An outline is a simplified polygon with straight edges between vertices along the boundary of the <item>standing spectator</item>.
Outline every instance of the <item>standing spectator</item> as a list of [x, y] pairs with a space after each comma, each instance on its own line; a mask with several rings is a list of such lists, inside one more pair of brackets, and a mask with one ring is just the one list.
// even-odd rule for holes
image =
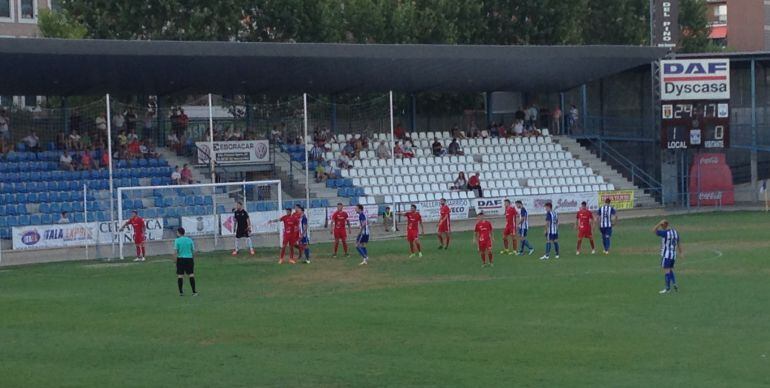
[[562, 130], [561, 128], [562, 124], [562, 112], [559, 106], [556, 106], [552, 112], [551, 117], [551, 135], [560, 135]]
[[68, 139], [68, 147], [71, 149], [76, 150], [80, 150], [82, 147], [81, 141], [81, 137], [78, 133], [77, 131], [72, 131], [69, 136]]
[[96, 129], [101, 133], [106, 133], [107, 127], [106, 113], [100, 113], [100, 114], [94, 121]]
[[481, 187], [480, 178], [480, 174], [481, 173], [477, 172], [469, 179], [468, 184], [468, 189], [475, 192], [477, 197], [482, 198], [483, 196], [483, 192]]
[[139, 136], [138, 135], [134, 129], [130, 130], [129, 130], [127, 135], [126, 136], [128, 141], [130, 142], [135, 140], [139, 140]]
[[35, 152], [40, 152], [41, 150], [40, 144], [40, 140], [38, 136], [34, 130], [30, 134], [23, 138], [22, 141], [26, 146], [28, 151]]
[[130, 132], [134, 132], [136, 128], [137, 120], [137, 115], [132, 111], [134, 110], [130, 108], [126, 111], [125, 116], [126, 129]]
[[514, 121], [519, 121], [523, 123], [527, 120], [527, 115], [523, 108], [524, 107], [519, 107], [519, 108], [514, 114]]
[[102, 168], [109, 168], [110, 161], [110, 157], [109, 153], [105, 150], [102, 149], [101, 156], [101, 162], [100, 164]]
[[93, 144], [93, 141], [88, 131], [85, 131], [82, 136], [80, 141], [82, 149], [86, 149], [90, 148]]
[[453, 138], [448, 147], [448, 153], [449, 155], [458, 156], [463, 156], [464, 154], [456, 138]]
[[149, 139], [151, 136], [154, 123], [155, 119], [154, 111], [148, 110], [144, 116], [142, 133], [144, 139]]
[[175, 151], [177, 155], [181, 155], [181, 143], [179, 139], [176, 134], [172, 131], [167, 135], [166, 142], [166, 146], [172, 150]]
[[140, 144], [138, 140], [134, 139], [128, 145], [128, 150], [129, 158], [132, 159], [139, 159], [141, 156], [141, 148]]
[[524, 134], [524, 124], [522, 120], [516, 119], [513, 124], [512, 127], [514, 137], [515, 136], [523, 136]]
[[468, 183], [464, 172], [459, 172], [458, 176], [453, 183], [452, 190], [456, 190], [461, 191], [467, 190], [467, 183]]
[[567, 131], [570, 135], [578, 126], [579, 118], [579, 112], [577, 108], [574, 104], [572, 104], [569, 111], [568, 120]]
[[123, 115], [123, 114], [118, 111], [115, 111], [117, 112], [113, 115], [112, 122], [113, 129], [116, 130], [121, 131], [125, 129], [125, 119]]
[[181, 177], [180, 182], [183, 184], [191, 184], [193, 183], [192, 172], [187, 164], [184, 164], [181, 173]]
[[406, 138], [406, 133], [401, 123], [399, 121], [394, 129], [394, 135], [396, 139], [402, 140]]
[[533, 127], [537, 126], [539, 114], [538, 109], [535, 104], [531, 104], [527, 111], [527, 113], [528, 125]]
[[189, 118], [181, 107], [179, 109], [179, 118], [180, 130], [182, 134], [186, 133], [189, 123]]
[[2, 108], [0, 111], [0, 139], [10, 142], [11, 139], [10, 134], [9, 125], [10, 127], [10, 120], [6, 109]]
[[93, 159], [89, 150], [87, 149], [86, 149], [82, 151], [80, 158], [80, 165], [82, 170], [91, 170], [94, 168], [94, 164]]
[[376, 150], [376, 154], [377, 158], [382, 159], [388, 159], [391, 157], [389, 147], [387, 147], [385, 140], [381, 140]]
[[468, 136], [471, 138], [476, 138], [480, 136], [480, 135], [477, 124], [475, 120], [472, 120], [468, 128]]
[[434, 141], [431, 146], [432, 152], [435, 157], [440, 157], [445, 155], [446, 153], [441, 143], [437, 137], [434, 137]]
[[56, 222], [59, 224], [69, 224], [70, 222], [70, 220], [66, 211], [62, 211], [60, 215], [60, 219]]
[[59, 161], [60, 163], [60, 168], [67, 171], [74, 171], [73, 160], [71, 156], [69, 155], [68, 151], [65, 150], [60, 157]]
[[[466, 137], [464, 132], [456, 125], [452, 128], [451, 133], [453, 138], [465, 139]], [[474, 123], [471, 125], [475, 125], [475, 121]]]
[[179, 169], [179, 165], [175, 166], [174, 170], [171, 174], [170, 178], [173, 185], [177, 185], [181, 184], [181, 174]]

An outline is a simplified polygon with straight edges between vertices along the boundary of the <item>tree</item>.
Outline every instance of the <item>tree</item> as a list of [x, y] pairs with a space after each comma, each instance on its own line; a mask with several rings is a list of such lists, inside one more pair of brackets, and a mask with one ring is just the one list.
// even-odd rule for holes
[[88, 36], [88, 29], [77, 21], [72, 18], [67, 11], [53, 12], [47, 9], [39, 10], [38, 19], [38, 26], [43, 36], [49, 38], [78, 39], [82, 39]]
[[649, 11], [648, 0], [591, 0], [586, 10], [582, 33], [582, 44], [622, 44], [643, 45], [649, 43]]
[[721, 50], [709, 39], [710, 29], [707, 13], [707, 6], [705, 0], [681, 0], [680, 7], [679, 22], [682, 33], [682, 39], [680, 40], [679, 51], [684, 53], [703, 52], [711, 52]]

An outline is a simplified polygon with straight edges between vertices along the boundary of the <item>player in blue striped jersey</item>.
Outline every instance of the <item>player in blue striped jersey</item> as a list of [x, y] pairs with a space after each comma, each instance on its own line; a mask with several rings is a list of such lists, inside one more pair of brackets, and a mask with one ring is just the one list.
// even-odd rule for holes
[[304, 207], [299, 204], [295, 204], [295, 214], [299, 221], [299, 257], [301, 261], [303, 253], [304, 255], [304, 263], [308, 264], [311, 263], [310, 257], [309, 238], [309, 226], [307, 214], [305, 212]]
[[558, 228], [559, 224], [557, 211], [553, 210], [553, 204], [549, 202], [545, 204], [546, 217], [545, 234], [547, 242], [544, 256], [541, 257], [540, 260], [548, 260], [550, 257], [551, 246], [553, 245], [555, 252], [555, 258], [559, 258]]
[[676, 229], [672, 228], [667, 220], [664, 219], [654, 226], [653, 232], [661, 238], [661, 266], [664, 272], [666, 288], [660, 291], [660, 295], [670, 292], [672, 286], [675, 291], [679, 291], [673, 271], [677, 257], [683, 257], [682, 246], [680, 242], [680, 237]]
[[598, 209], [597, 213], [604, 251], [605, 255], [609, 254], [611, 244], [612, 228], [614, 224], [617, 224], [618, 220], [615, 208], [611, 204], [610, 198], [605, 198], [605, 204]]
[[526, 209], [523, 205], [522, 201], [518, 200], [514, 203], [519, 213], [519, 223], [517, 228], [517, 232], [519, 237], [520, 243], [520, 248], [518, 254], [523, 256], [525, 247], [529, 249], [529, 255], [533, 254], [534, 249], [529, 243], [527, 239], [528, 229], [528, 213]]
[[360, 265], [368, 265], [368, 253], [366, 245], [369, 241], [370, 235], [370, 228], [368, 223], [368, 219], [364, 211], [363, 205], [358, 204], [356, 210], [358, 215], [359, 225], [359, 233], [356, 240], [357, 244], [357, 250], [363, 259]]

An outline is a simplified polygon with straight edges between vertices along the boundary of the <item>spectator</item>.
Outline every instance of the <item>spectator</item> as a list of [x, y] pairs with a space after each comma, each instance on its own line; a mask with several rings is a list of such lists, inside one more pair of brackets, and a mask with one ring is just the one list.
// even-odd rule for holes
[[352, 142], [352, 138], [351, 141], [346, 142], [345, 146], [342, 148], [341, 153], [351, 158], [355, 157], [355, 149]]
[[453, 138], [448, 147], [448, 153], [449, 155], [458, 156], [463, 156], [464, 154], [456, 138]]
[[319, 146], [319, 143], [314, 143], [313, 147], [311, 148], [309, 158], [310, 156], [310, 160], [314, 161], [321, 162], [323, 161], [323, 157], [324, 149]]
[[512, 127], [514, 137], [515, 136], [523, 136], [524, 134], [524, 125], [522, 120], [516, 119], [513, 124]]
[[7, 152], [8, 154], [12, 149], [11, 145], [7, 143], [5, 139], [1, 137], [0, 138], [0, 156], [5, 157], [6, 157]]
[[109, 153], [104, 150], [102, 150], [101, 155], [101, 164], [100, 162], [101, 167], [105, 168], [109, 168], [110, 161], [110, 157]]
[[497, 133], [498, 137], [503, 138], [507, 138], [508, 136], [508, 134], [505, 126], [503, 122], [502, 122], [498, 124], [497, 129]]
[[133, 132], [136, 130], [137, 116], [133, 111], [133, 109], [129, 108], [125, 114], [125, 118], [126, 128], [129, 132]]
[[95, 126], [98, 131], [102, 133], [106, 133], [107, 127], [106, 113], [101, 113], [95, 120]]
[[477, 124], [474, 119], [470, 124], [468, 128], [468, 136], [472, 138], [476, 138], [480, 135]]
[[71, 156], [69, 155], [68, 151], [65, 150], [60, 157], [59, 161], [60, 163], [60, 168], [64, 170], [70, 171], [74, 171], [73, 160]]
[[90, 170], [94, 168], [94, 164], [93, 159], [89, 150], [87, 149], [83, 151], [82, 152], [80, 158], [80, 165], [82, 170]]
[[169, 132], [168, 136], [167, 134], [166, 144], [171, 150], [175, 151], [177, 155], [181, 155], [181, 144], [180, 140], [174, 132]]
[[403, 140], [406, 138], [406, 133], [401, 123], [399, 122], [394, 129], [394, 135], [396, 139]]
[[526, 113], [527, 115], [528, 126], [536, 126], [538, 121], [538, 114], [539, 116], [538, 108], [533, 104], [531, 104]]
[[402, 158], [404, 157], [403, 153], [403, 149], [398, 141], [396, 141], [394, 147], [394, 157], [397, 158]]
[[467, 185], [468, 183], [464, 172], [459, 172], [458, 176], [453, 183], [452, 190], [460, 190], [462, 191], [467, 190]]
[[486, 129], [482, 129], [479, 135], [480, 138], [485, 139], [489, 137], [489, 131]]
[[326, 180], [327, 179], [326, 172], [325, 164], [322, 162], [320, 162], [316, 164], [315, 171], [315, 179], [316, 183], [320, 183]]
[[88, 131], [87, 131], [82, 134], [81, 141], [80, 141], [82, 149], [87, 149], [92, 147], [93, 143], [93, 141]]
[[141, 157], [142, 156], [141, 151], [141, 147], [139, 141], [135, 139], [135, 140], [130, 141], [127, 148], [128, 152], [128, 157], [131, 159], [137, 159]]
[[180, 182], [183, 184], [191, 184], [193, 183], [192, 172], [187, 164], [184, 164], [181, 173], [180, 172], [181, 176]]
[[128, 141], [130, 142], [135, 140], [139, 140], [139, 137], [134, 128], [133, 130], [129, 130], [127, 136], [126, 136]]
[[559, 106], [556, 106], [551, 114], [551, 132], [553, 135], [557, 135], [561, 134], [562, 116], [562, 112]]
[[337, 161], [337, 164], [340, 169], [348, 169], [352, 168], [352, 165], [350, 157], [346, 154], [345, 153], [341, 153]]
[[354, 141], [355, 159], [360, 159], [361, 152], [366, 148], [365, 140], [359, 135], [356, 135], [356, 139]]
[[11, 140], [9, 127], [10, 125], [10, 119], [6, 109], [2, 108], [0, 111], [0, 139], [4, 140], [8, 142]]
[[125, 119], [122, 113], [118, 112], [117, 112], [113, 115], [112, 122], [112, 129], [116, 130], [121, 131], [125, 129]]
[[40, 140], [35, 131], [31, 131], [30, 134], [23, 138], [22, 141], [26, 146], [28, 151], [36, 152], [40, 152], [41, 150], [40, 144]]
[[465, 134], [463, 131], [459, 129], [459, 127], [455, 125], [452, 129], [451, 132], [453, 138], [463, 139], [467, 138], [465, 136]]
[[434, 137], [434, 141], [431, 146], [432, 152], [435, 157], [440, 157], [445, 155], [446, 153], [441, 143], [437, 137]]
[[477, 172], [468, 180], [468, 190], [474, 191], [475, 192], [477, 197], [482, 198], [483, 196], [483, 192], [481, 187], [480, 178], [480, 174], [481, 173]]
[[68, 137], [68, 148], [76, 150], [80, 150], [82, 148], [81, 137], [78, 133], [77, 131], [72, 131]]
[[78, 110], [73, 110], [70, 116], [70, 131], [80, 131], [81, 129], [82, 118]]
[[527, 115], [522, 107], [520, 107], [514, 114], [514, 121], [519, 121], [523, 123], [526, 121]]
[[60, 216], [60, 219], [56, 222], [59, 224], [66, 224], [70, 223], [70, 220], [66, 211], [63, 211]]
[[152, 133], [152, 129], [155, 121], [155, 116], [154, 111], [148, 110], [144, 117], [143, 124], [143, 128], [142, 130], [144, 139], [149, 139]]
[[181, 174], [179, 168], [179, 166], [177, 165], [172, 173], [170, 178], [173, 185], [177, 185], [181, 184]]
[[579, 118], [579, 112], [577, 108], [573, 103], [570, 108], [569, 113], [567, 119], [568, 119], [567, 132], [571, 134], [578, 126]]
[[381, 140], [376, 150], [376, 154], [377, 158], [382, 159], [389, 159], [391, 156], [389, 147], [387, 147], [385, 140]]
[[415, 155], [414, 151], [410, 142], [408, 141], [404, 144], [403, 151], [403, 157], [406, 158], [413, 158]]
[[189, 121], [189, 119], [184, 110], [180, 107], [179, 110], [179, 119], [180, 129], [181, 133], [185, 133], [188, 127]]
[[283, 140], [283, 136], [281, 132], [278, 128], [278, 127], [274, 125], [272, 131], [271, 129], [270, 137], [271, 135], [271, 140], [276, 143], [279, 144], [283, 143], [282, 138]]

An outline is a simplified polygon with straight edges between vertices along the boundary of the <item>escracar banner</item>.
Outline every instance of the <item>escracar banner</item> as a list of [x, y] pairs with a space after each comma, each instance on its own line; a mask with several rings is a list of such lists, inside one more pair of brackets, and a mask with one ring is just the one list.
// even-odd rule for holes
[[[213, 155], [215, 163], [220, 165], [231, 164], [270, 163], [269, 141], [265, 140], [249, 140], [247, 141], [228, 141], [202, 142], [196, 142], [196, 147], [198, 151], [198, 164], [206, 164], [210, 163], [210, 156]], [[213, 144], [213, 150], [210, 148]]]

